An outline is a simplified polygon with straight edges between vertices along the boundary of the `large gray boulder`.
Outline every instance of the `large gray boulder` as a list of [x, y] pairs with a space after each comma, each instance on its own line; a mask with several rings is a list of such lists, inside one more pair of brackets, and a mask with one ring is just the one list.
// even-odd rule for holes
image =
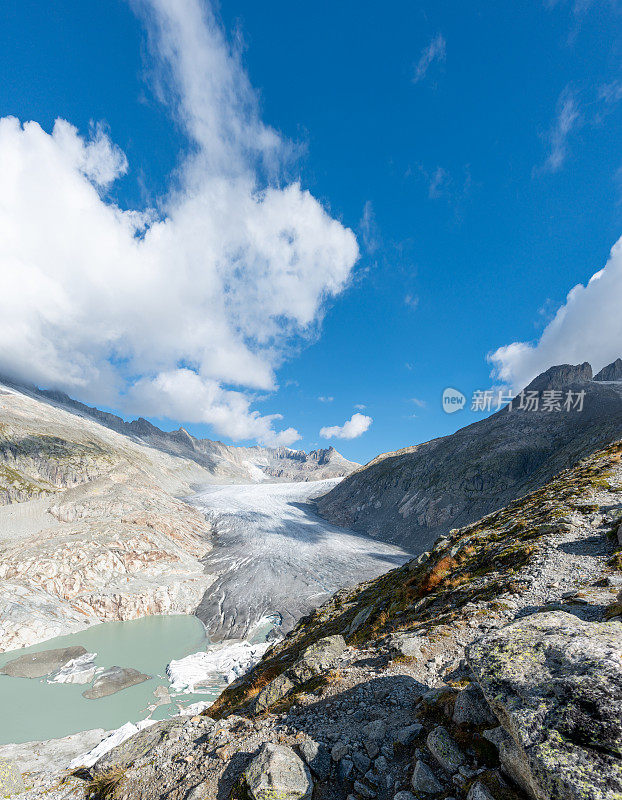
[[98, 675], [90, 689], [83, 692], [83, 696], [88, 699], [96, 699], [108, 696], [115, 693], [148, 680], [152, 677], [132, 668], [122, 668], [117, 666], [113, 666]]
[[86, 654], [87, 650], [81, 646], [45, 650], [40, 652], [23, 655], [10, 661], [0, 670], [0, 674], [16, 677], [29, 678], [40, 678], [57, 671], [74, 659]]
[[536, 800], [611, 800], [622, 795], [622, 624], [618, 622], [592, 623], [560, 611], [532, 615], [492, 633], [470, 647], [467, 656], [472, 671], [501, 726], [487, 735], [498, 746], [503, 769]]
[[259, 692], [255, 700], [254, 709], [256, 713], [261, 713], [288, 695], [290, 691], [294, 688], [294, 684], [285, 673], [277, 676]]
[[250, 797], [255, 800], [310, 800], [313, 789], [313, 783], [309, 769], [299, 756], [290, 748], [285, 746], [266, 742], [244, 772], [244, 778]]
[[292, 667], [290, 671], [293, 680], [298, 683], [303, 683], [312, 678], [321, 675], [335, 667], [346, 648], [346, 643], [342, 635], [334, 635], [323, 638], [306, 648], [303, 654]]

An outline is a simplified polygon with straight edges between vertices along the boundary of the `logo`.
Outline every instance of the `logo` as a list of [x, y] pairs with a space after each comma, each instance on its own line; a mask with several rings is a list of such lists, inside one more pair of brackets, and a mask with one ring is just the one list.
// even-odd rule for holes
[[448, 387], [443, 391], [442, 398], [442, 406], [444, 411], [449, 414], [454, 413], [464, 408], [466, 402], [466, 398], [464, 394], [458, 390], [450, 387]]

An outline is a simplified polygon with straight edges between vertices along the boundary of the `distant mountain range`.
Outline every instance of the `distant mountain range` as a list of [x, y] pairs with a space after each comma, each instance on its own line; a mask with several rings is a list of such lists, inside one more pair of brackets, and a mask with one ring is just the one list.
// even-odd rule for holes
[[[538, 396], [538, 408], [520, 409], [518, 402], [449, 436], [381, 455], [350, 475], [330, 492], [317, 501], [318, 513], [335, 524], [343, 525], [419, 553], [427, 549], [439, 534], [471, 522], [544, 484], [560, 471], [601, 447], [622, 437], [622, 360], [618, 359], [593, 376], [590, 364], [555, 366], [538, 376], [524, 391], [524, 398]], [[574, 401], [582, 396], [581, 408], [564, 409], [569, 391]], [[557, 402], [561, 403], [559, 410], [547, 410]]]
[[116, 415], [87, 405], [73, 399], [63, 392], [16, 384], [0, 376], [0, 382], [38, 399], [50, 401], [56, 406], [81, 417], [87, 417], [116, 432], [175, 456], [192, 460], [208, 471], [213, 478], [213, 482], [256, 482], [266, 480], [293, 481], [306, 480], [316, 480], [345, 476], [361, 465], [346, 459], [332, 447], [307, 452], [283, 447], [242, 447], [227, 445], [217, 440], [199, 439], [193, 436], [182, 427], [172, 432], [163, 431], [142, 417], [129, 422]]

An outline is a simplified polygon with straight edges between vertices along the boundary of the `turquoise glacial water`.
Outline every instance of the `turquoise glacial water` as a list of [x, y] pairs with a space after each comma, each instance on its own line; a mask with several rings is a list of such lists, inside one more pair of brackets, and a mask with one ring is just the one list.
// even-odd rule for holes
[[[159, 687], [170, 687], [165, 672], [166, 665], [173, 659], [179, 659], [203, 649], [208, 642], [202, 623], [194, 616], [175, 615], [171, 616], [152, 616], [126, 622], [102, 623], [75, 634], [55, 638], [34, 646], [0, 654], [0, 668], [9, 660], [28, 653], [80, 644], [89, 652], [97, 652], [96, 665], [103, 667], [132, 667], [153, 676], [150, 680], [107, 697], [91, 700], [82, 697], [82, 692], [90, 685], [50, 684], [44, 679], [16, 678], [0, 675], [0, 744], [14, 743], [55, 738], [94, 728], [115, 729], [129, 721], [135, 722], [150, 715], [149, 706], [159, 702], [154, 692]], [[216, 693], [172, 695], [172, 702], [157, 707], [151, 714], [152, 719], [163, 719], [178, 712], [181, 706], [217, 697]]]

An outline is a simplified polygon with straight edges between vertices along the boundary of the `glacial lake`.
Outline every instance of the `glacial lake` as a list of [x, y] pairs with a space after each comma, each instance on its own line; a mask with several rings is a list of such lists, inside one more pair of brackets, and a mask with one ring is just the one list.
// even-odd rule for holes
[[172, 716], [191, 703], [214, 699], [221, 689], [193, 694], [171, 694], [170, 701], [151, 708], [163, 700], [153, 693], [159, 686], [158, 694], [170, 687], [165, 670], [169, 662], [203, 650], [208, 643], [202, 623], [195, 616], [174, 615], [170, 616], [152, 616], [126, 622], [102, 623], [75, 634], [55, 638], [33, 646], [0, 654], [0, 667], [20, 655], [81, 644], [88, 651], [97, 653], [96, 664], [104, 668], [112, 666], [131, 667], [154, 677], [149, 680], [106, 697], [89, 700], [81, 696], [90, 685], [48, 683], [45, 678], [37, 679], [17, 678], [0, 675], [0, 744], [47, 740], [94, 728], [115, 729], [129, 721], [134, 723], [147, 717], [158, 720]]

